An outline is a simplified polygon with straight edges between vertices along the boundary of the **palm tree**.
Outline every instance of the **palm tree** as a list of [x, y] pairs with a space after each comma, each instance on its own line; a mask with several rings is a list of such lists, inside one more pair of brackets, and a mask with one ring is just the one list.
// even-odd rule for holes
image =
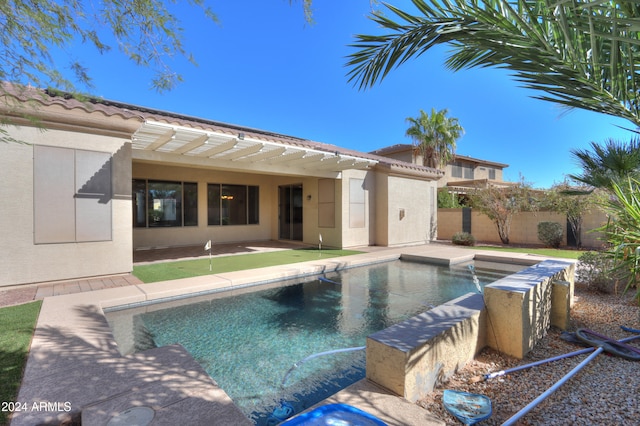
[[432, 109], [430, 115], [420, 109], [420, 116], [416, 118], [410, 118], [405, 119], [412, 125], [406, 130], [406, 135], [413, 139], [415, 151], [419, 153], [422, 158], [423, 165], [432, 168], [443, 168], [448, 162], [452, 160], [455, 153], [456, 142], [464, 132], [464, 130], [456, 118], [447, 117], [448, 110], [444, 109], [439, 111]]
[[614, 183], [619, 183], [629, 178], [640, 178], [640, 138], [636, 137], [627, 143], [620, 142], [609, 138], [603, 145], [591, 142], [591, 150], [576, 149], [571, 151], [572, 156], [575, 158], [584, 171], [579, 175], [569, 175], [571, 179], [581, 182], [596, 188], [612, 190]]
[[640, 63], [640, 4], [635, 0], [411, 0], [422, 16], [415, 16], [390, 5], [384, 4], [398, 22], [378, 11], [369, 17], [388, 32], [382, 35], [357, 35], [354, 47], [359, 50], [348, 56], [349, 79], [361, 88], [367, 88], [382, 80], [391, 70], [412, 58], [421, 55], [436, 45], [449, 45], [452, 49], [445, 65], [454, 71], [477, 67], [497, 67], [511, 70], [515, 79], [525, 87], [543, 93], [536, 98], [557, 103], [570, 109], [579, 108], [628, 119], [636, 126], [640, 126], [640, 73], [637, 68]]

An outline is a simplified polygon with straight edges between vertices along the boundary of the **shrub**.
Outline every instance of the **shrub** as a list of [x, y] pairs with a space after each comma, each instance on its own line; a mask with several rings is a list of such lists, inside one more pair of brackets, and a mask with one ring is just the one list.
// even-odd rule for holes
[[465, 232], [459, 232], [455, 234], [454, 234], [452, 238], [452, 243], [458, 245], [470, 246], [474, 246], [476, 241], [475, 242], [475, 237], [469, 233]]
[[459, 202], [458, 198], [456, 194], [449, 193], [447, 188], [439, 188], [437, 194], [437, 208], [459, 208], [463, 207]]
[[617, 289], [617, 284], [621, 281], [625, 281], [625, 273], [621, 270], [615, 267], [615, 262], [608, 254], [601, 252], [589, 251], [581, 255], [578, 259], [576, 274], [576, 280], [597, 291], [605, 293], [609, 293]]
[[542, 242], [547, 246], [554, 248], [559, 248], [563, 240], [563, 229], [562, 225], [556, 222], [539, 222], [538, 225], [538, 239]]

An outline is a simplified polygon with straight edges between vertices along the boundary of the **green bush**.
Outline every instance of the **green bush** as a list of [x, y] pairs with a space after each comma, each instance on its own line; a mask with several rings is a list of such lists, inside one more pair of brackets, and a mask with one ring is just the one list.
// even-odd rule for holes
[[549, 247], [556, 248], [560, 247], [563, 240], [563, 229], [562, 225], [556, 222], [539, 222], [538, 225], [538, 239], [542, 242]]
[[475, 245], [475, 237], [469, 233], [465, 232], [459, 232], [455, 234], [454, 234], [452, 238], [452, 243], [456, 245], [473, 246]]
[[437, 194], [437, 208], [461, 208], [463, 207], [459, 202], [457, 194], [449, 193], [447, 188], [439, 188]]
[[619, 268], [615, 268], [615, 262], [607, 253], [601, 252], [589, 251], [581, 255], [578, 259], [576, 274], [576, 280], [581, 283], [597, 291], [605, 293], [609, 293], [613, 292], [621, 281], [625, 283], [627, 274]]
[[635, 298], [640, 305], [640, 180], [636, 177], [631, 177], [620, 182], [613, 182], [611, 190], [614, 196], [607, 198], [604, 204], [605, 212], [609, 215], [610, 219], [607, 224], [595, 230], [603, 233], [610, 248], [603, 253], [611, 259], [612, 267], [610, 273], [622, 275], [626, 291], [632, 288], [636, 288]]

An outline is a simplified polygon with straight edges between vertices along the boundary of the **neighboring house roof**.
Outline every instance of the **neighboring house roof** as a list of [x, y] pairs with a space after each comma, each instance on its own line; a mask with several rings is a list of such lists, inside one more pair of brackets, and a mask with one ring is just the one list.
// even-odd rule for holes
[[491, 186], [500, 187], [505, 187], [514, 186], [519, 183], [514, 182], [510, 182], [500, 181], [488, 179], [474, 179], [472, 180], [464, 180], [447, 182], [446, 185], [452, 189], [459, 188], [486, 188]]
[[492, 166], [498, 168], [505, 168], [509, 166], [508, 164], [479, 159], [468, 156], [460, 155], [454, 155], [454, 161], [463, 161], [475, 163], [478, 165]]
[[[412, 151], [414, 147], [412, 144], [396, 144], [390, 146], [384, 147], [377, 150], [371, 151], [371, 153], [376, 155], [385, 156], [402, 152]], [[490, 161], [462, 155], [454, 154], [454, 158], [453, 161], [464, 161], [474, 163], [478, 165], [482, 165], [494, 167], [499, 168], [505, 168], [509, 166], [508, 164]]]
[[[156, 152], [160, 154], [188, 154], [189, 159], [194, 157], [250, 161], [256, 162], [266, 158], [272, 160], [278, 154], [285, 165], [291, 162], [314, 162], [314, 167], [335, 171], [376, 167], [382, 171], [427, 179], [438, 179], [443, 175], [442, 171], [377, 155], [344, 148], [334, 145], [268, 131], [109, 100], [89, 97], [84, 98], [53, 90], [43, 90], [4, 84], [0, 93], [9, 95], [21, 103], [37, 104], [35, 110], [17, 110], [5, 104], [0, 106], [0, 111], [19, 124], [34, 123], [27, 115], [35, 115], [43, 128], [55, 128], [91, 130], [97, 133], [131, 137], [134, 151]], [[69, 112], [83, 111], [91, 114], [74, 115], [58, 113], [55, 108], [61, 108]], [[105, 118], [120, 118], [117, 124]], [[37, 105], [52, 107], [40, 110]]]
[[413, 150], [413, 145], [409, 144], [396, 144], [390, 146], [384, 147], [370, 152], [371, 154], [383, 156], [392, 154], [400, 152], [404, 152]]

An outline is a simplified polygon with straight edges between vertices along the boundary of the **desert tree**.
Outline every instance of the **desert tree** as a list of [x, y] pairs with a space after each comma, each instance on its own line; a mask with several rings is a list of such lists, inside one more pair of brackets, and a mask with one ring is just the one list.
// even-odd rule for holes
[[539, 205], [539, 209], [546, 209], [566, 216], [567, 221], [576, 239], [576, 244], [578, 248], [582, 247], [582, 227], [584, 215], [597, 208], [598, 204], [603, 200], [601, 191], [595, 190], [593, 187], [582, 184], [575, 184], [566, 179], [564, 181], [555, 184], [548, 190], [538, 197]]
[[[186, 4], [213, 22], [217, 22], [217, 17], [205, 0], [156, 0], [134, 1], [105, 0], [89, 1], [64, 0], [54, 1], [18, 0], [0, 3], [0, 82], [29, 83], [38, 87], [54, 87], [61, 90], [75, 91], [78, 84], [91, 88], [91, 72], [76, 55], [75, 46], [80, 43], [90, 46], [101, 54], [117, 49], [137, 65], [153, 69], [154, 75], [150, 86], [159, 91], [169, 91], [182, 81], [182, 76], [172, 68], [171, 62], [181, 56], [195, 65], [194, 55], [186, 50], [184, 43], [184, 30], [176, 12], [177, 6]], [[290, 0], [289, 4], [302, 3], [306, 22], [312, 22], [312, 0]], [[69, 63], [59, 64], [51, 51], [67, 53]], [[59, 71], [64, 68], [70, 68], [72, 77], [67, 77]]]
[[509, 186], [502, 187], [491, 185], [485, 188], [480, 188], [476, 189], [469, 194], [470, 204], [472, 208], [476, 209], [487, 216], [495, 225], [501, 242], [505, 244], [510, 244], [509, 236], [513, 217], [518, 213], [524, 211], [533, 211], [537, 209], [537, 201], [535, 198], [535, 194], [530, 184], [521, 179], [519, 182]]

